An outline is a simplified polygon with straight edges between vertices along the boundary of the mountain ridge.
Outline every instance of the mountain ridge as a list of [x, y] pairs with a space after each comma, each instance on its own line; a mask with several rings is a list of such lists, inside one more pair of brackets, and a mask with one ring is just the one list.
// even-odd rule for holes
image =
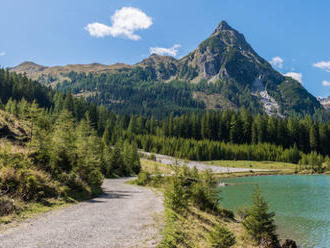
[[[87, 98], [91, 93], [101, 96], [103, 102], [110, 106], [114, 102], [122, 101], [129, 102], [129, 97], [119, 99], [103, 81], [101, 88], [99, 83], [94, 83], [95, 87], [91, 85], [92, 78], [98, 78], [102, 74], [113, 75], [126, 78], [125, 84], [130, 81], [130, 87], [135, 87], [141, 81], [153, 82], [160, 81], [167, 83], [173, 81], [182, 81], [201, 86], [197, 90], [191, 90], [191, 98], [203, 102], [207, 109], [211, 107], [206, 100], [207, 96], [222, 95], [217, 98], [220, 102], [213, 102], [211, 106], [219, 106], [219, 109], [226, 108], [219, 99], [227, 101], [227, 106], [248, 107], [270, 115], [282, 117], [292, 114], [311, 114], [323, 108], [317, 99], [313, 96], [298, 82], [292, 78], [286, 77], [272, 67], [267, 61], [257, 54], [246, 40], [243, 34], [234, 29], [227, 22], [221, 21], [209, 38], [200, 43], [197, 48], [185, 56], [179, 59], [169, 56], [152, 54], [147, 58], [133, 65], [119, 63], [112, 65], [104, 65], [96, 63], [84, 65], [78, 64], [74, 65], [47, 67], [28, 62], [23, 63], [10, 70], [20, 73], [26, 73], [27, 76], [44, 84], [53, 86], [63, 90], [73, 87], [75, 92], [80, 94], [88, 91]], [[93, 74], [80, 80], [76, 74]], [[103, 93], [97, 86], [108, 92]], [[210, 86], [214, 91], [209, 91]], [[112, 84], [116, 87], [122, 86]]]

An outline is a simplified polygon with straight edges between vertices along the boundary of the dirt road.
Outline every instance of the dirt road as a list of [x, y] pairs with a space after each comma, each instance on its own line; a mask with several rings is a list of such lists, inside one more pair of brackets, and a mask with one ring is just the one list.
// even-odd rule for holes
[[105, 179], [103, 186], [105, 194], [93, 199], [65, 208], [53, 211], [35, 218], [30, 219], [18, 226], [10, 229], [0, 235], [0, 248], [71, 248], [75, 247], [84, 248], [99, 248], [144, 247], [148, 248], [155, 247], [160, 239], [160, 229], [158, 225], [155, 221], [155, 216], [160, 215], [163, 209], [161, 197], [154, 193], [150, 189], [126, 184], [127, 179]]

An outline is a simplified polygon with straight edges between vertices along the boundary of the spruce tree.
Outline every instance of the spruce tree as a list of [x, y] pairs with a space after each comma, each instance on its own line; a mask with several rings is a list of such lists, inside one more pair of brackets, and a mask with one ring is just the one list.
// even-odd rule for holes
[[269, 247], [278, 247], [278, 240], [277, 236], [275, 232], [276, 231], [276, 227], [274, 223], [274, 219], [275, 213], [269, 212], [269, 208], [267, 203], [261, 194], [259, 187], [258, 186], [255, 190], [253, 197], [253, 205], [249, 211], [247, 216], [243, 222], [243, 225], [247, 231], [259, 245], [263, 242], [271, 243], [272, 246], [266, 246]]

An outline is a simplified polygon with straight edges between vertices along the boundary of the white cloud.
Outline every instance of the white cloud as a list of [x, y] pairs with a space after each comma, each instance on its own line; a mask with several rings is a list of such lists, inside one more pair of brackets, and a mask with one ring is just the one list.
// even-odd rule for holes
[[302, 83], [302, 73], [293, 72], [289, 72], [282, 75], [289, 77], [290, 77], [296, 80], [300, 83]]
[[0, 52], [0, 56], [5, 56], [7, 54], [4, 52]]
[[283, 63], [284, 61], [281, 57], [277, 56], [275, 57], [273, 57], [271, 61], [268, 62], [275, 67], [277, 67], [281, 69], [283, 68]]
[[112, 36], [114, 37], [123, 36], [129, 39], [134, 40], [138, 40], [142, 38], [139, 35], [135, 34], [135, 31], [149, 28], [152, 24], [152, 18], [148, 16], [142, 11], [139, 9], [131, 7], [123, 7], [115, 12], [111, 18], [112, 22], [112, 26], [110, 26], [100, 23], [95, 22], [95, 23], [88, 24], [85, 28], [91, 36], [98, 37]]
[[150, 54], [169, 55], [174, 57], [176, 56], [178, 52], [178, 48], [182, 47], [180, 46], [182, 45], [176, 44], [174, 45], [173, 46], [169, 48], [155, 47], [151, 47], [150, 50]]
[[322, 83], [323, 86], [330, 86], [330, 81], [323, 80]]
[[328, 72], [330, 72], [330, 61], [319, 61], [321, 62], [314, 63], [313, 66], [324, 70]]

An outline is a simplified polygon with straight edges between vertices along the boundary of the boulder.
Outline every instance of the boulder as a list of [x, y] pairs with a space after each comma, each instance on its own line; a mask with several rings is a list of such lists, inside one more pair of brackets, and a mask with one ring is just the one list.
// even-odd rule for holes
[[281, 247], [284, 248], [296, 248], [298, 247], [295, 241], [294, 240], [286, 239], [282, 245]]

